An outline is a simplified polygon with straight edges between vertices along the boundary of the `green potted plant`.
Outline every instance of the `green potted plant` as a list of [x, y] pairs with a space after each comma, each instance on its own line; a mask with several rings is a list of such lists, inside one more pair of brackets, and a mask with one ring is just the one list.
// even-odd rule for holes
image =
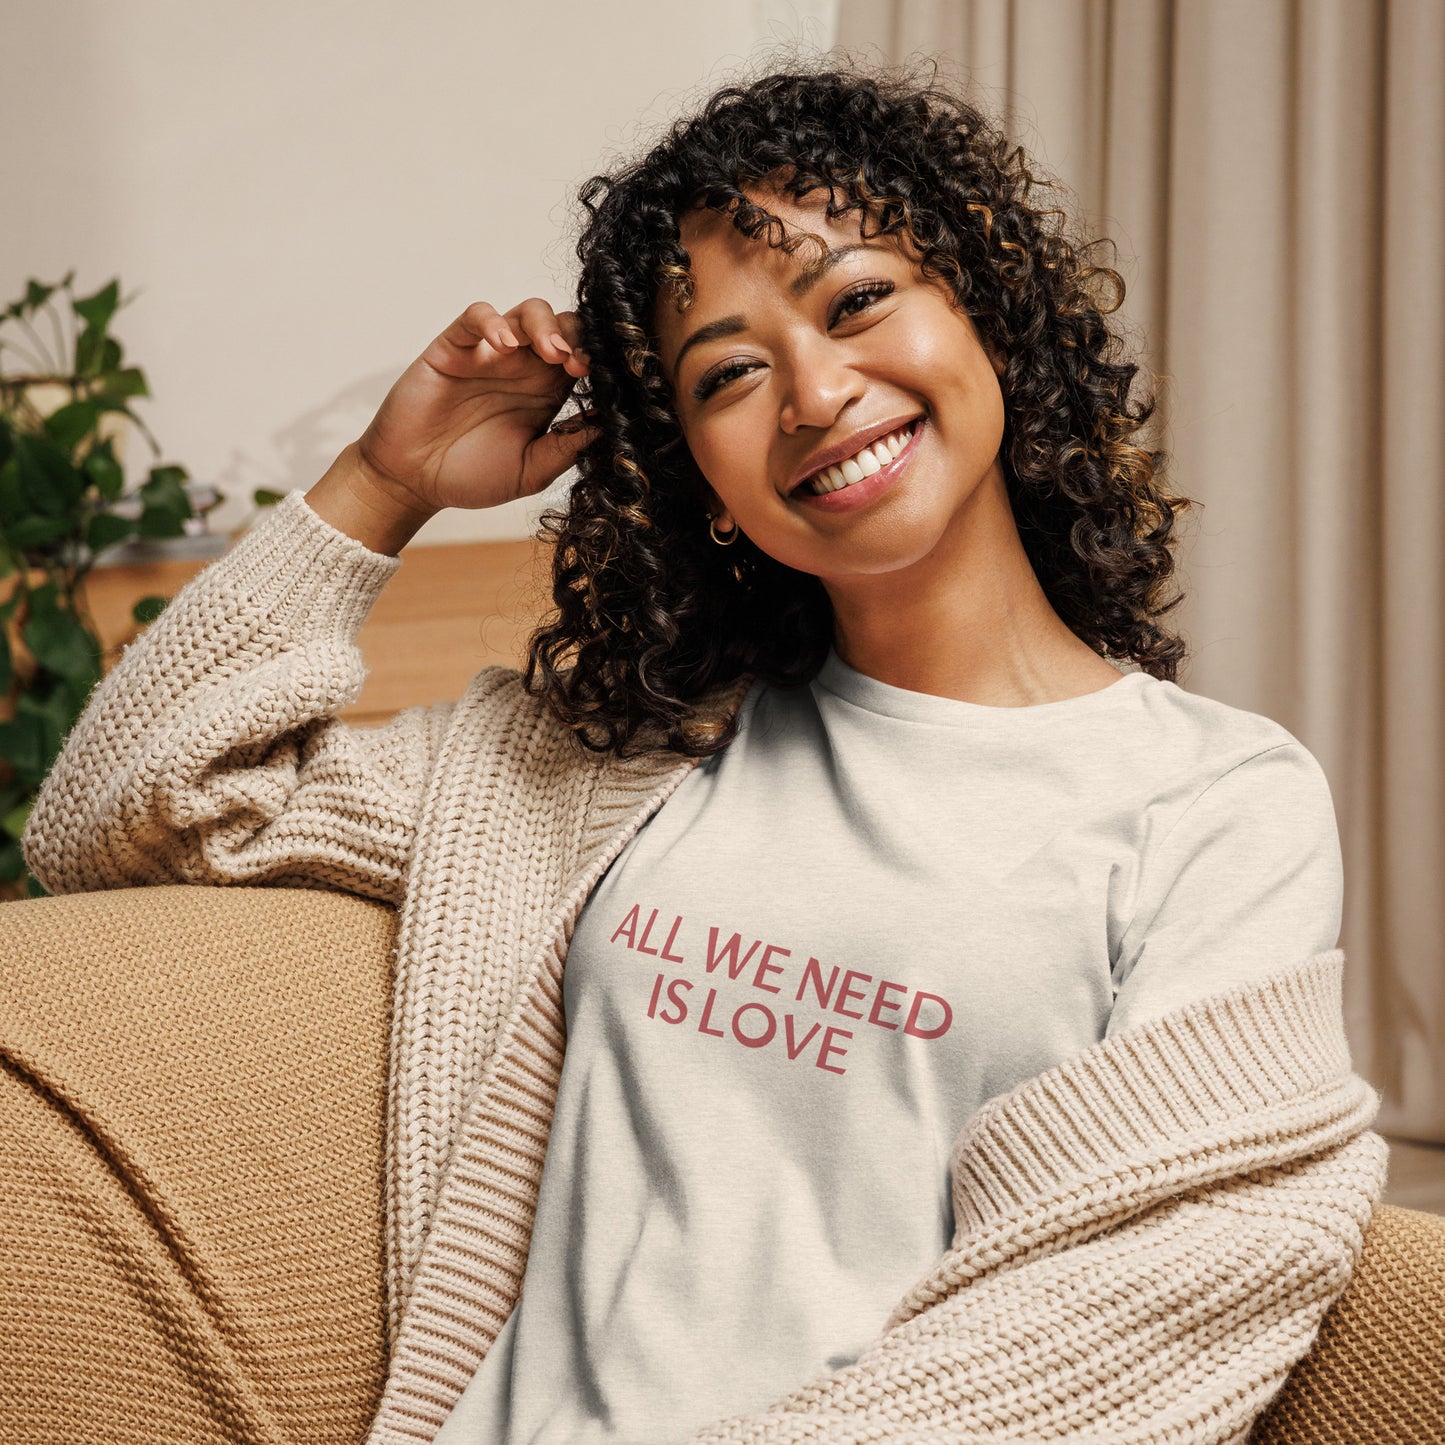
[[[158, 459], [160, 447], [130, 403], [150, 394], [141, 369], [125, 363], [121, 346], [109, 327], [122, 302], [117, 279], [85, 298], [72, 291], [73, 271], [53, 286], [30, 280], [23, 296], [0, 311], [0, 897], [44, 896], [45, 890], [25, 869], [19, 842], [34, 796], [103, 670], [100, 640], [84, 600], [83, 579], [100, 553], [130, 538], [178, 537], [195, 514], [180, 465], [154, 465], [137, 490], [127, 493], [118, 449], [130, 428], [140, 431]], [[168, 599], [150, 595], [135, 604], [132, 615], [139, 625], [154, 620]]]

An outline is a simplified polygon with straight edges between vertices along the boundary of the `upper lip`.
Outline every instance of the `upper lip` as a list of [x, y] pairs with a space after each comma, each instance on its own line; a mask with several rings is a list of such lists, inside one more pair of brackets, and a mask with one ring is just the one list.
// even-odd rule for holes
[[826, 467], [851, 457], [871, 443], [918, 420], [921, 414], [916, 413], [861, 428], [840, 441], [810, 455], [793, 475], [784, 490], [789, 494], [809, 478]]

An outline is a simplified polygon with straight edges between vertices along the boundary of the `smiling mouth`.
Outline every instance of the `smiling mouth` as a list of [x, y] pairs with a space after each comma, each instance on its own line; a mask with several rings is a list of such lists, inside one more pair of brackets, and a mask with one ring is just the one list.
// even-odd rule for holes
[[875, 474], [898, 457], [907, 446], [920, 420], [916, 418], [904, 426], [874, 441], [853, 456], [839, 463], [828, 465], [793, 488], [793, 495], [808, 494], [819, 496], [848, 487]]

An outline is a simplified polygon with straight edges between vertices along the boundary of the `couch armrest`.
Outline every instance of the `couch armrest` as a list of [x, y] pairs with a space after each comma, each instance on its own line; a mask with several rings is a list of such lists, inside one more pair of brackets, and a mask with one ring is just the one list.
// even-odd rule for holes
[[1373, 1216], [1360, 1260], [1345, 1292], [1326, 1315], [1311, 1350], [1292, 1371], [1284, 1388], [1250, 1434], [1250, 1445], [1438, 1445], [1445, 1436], [1445, 1216], [1381, 1204]]

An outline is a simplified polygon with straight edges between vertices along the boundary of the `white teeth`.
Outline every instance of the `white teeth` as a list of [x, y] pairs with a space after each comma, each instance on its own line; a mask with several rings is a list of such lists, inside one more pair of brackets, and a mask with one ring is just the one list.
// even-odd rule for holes
[[824, 495], [874, 474], [898, 456], [909, 442], [915, 424], [911, 423], [906, 427], [877, 440], [861, 450], [856, 456], [826, 467], [804, 484], [804, 489], [815, 495]]

